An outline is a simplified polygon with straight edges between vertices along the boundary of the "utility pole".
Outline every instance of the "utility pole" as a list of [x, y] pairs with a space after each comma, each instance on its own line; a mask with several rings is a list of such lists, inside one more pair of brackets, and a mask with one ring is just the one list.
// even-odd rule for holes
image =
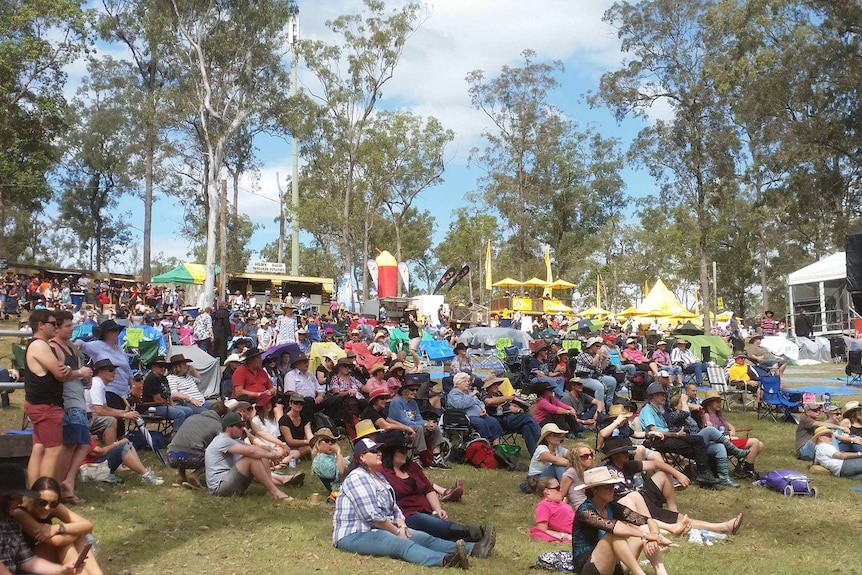
[[[298, 169], [298, 145], [295, 133], [292, 138], [292, 178], [291, 182], [292, 194], [292, 207], [293, 211], [292, 228], [291, 275], [299, 276], [299, 225], [298, 221], [299, 195], [298, 182], [299, 178]], [[291, 43], [293, 50], [292, 73], [292, 84], [294, 98], [298, 92], [298, 56], [296, 50], [299, 38], [299, 15], [297, 10], [292, 19], [291, 26]]]
[[283, 246], [285, 230], [284, 203], [284, 193], [281, 186], [280, 175], [277, 171], [276, 175], [279, 203], [279, 233], [277, 243], [277, 263], [283, 263], [283, 253], [284, 251]]
[[220, 263], [219, 286], [219, 300], [227, 301], [227, 208], [227, 180], [222, 178], [221, 185], [219, 216], [220, 237], [219, 246], [220, 255], [219, 259]]

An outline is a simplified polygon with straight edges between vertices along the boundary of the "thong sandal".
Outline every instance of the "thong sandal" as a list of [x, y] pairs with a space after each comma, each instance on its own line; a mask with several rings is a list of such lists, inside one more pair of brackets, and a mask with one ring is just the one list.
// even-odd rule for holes
[[731, 533], [731, 535], [733, 535], [737, 534], [737, 533], [741, 527], [743, 522], [743, 513], [740, 513], [735, 519], [733, 525]]

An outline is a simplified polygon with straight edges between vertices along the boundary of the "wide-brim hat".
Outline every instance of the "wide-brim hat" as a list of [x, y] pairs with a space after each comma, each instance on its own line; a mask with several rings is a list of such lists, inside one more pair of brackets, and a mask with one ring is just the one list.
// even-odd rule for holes
[[408, 306], [404, 308], [404, 312], [413, 311], [418, 311], [418, 308], [413, 304], [409, 304]]
[[655, 382], [648, 386], [646, 392], [646, 396], [649, 397], [653, 395], [661, 393], [666, 395], [667, 391], [666, 388], [659, 383]]
[[584, 490], [601, 485], [610, 485], [624, 482], [623, 479], [614, 477], [612, 476], [608, 467], [604, 466], [599, 466], [584, 471], [583, 478], [584, 484], [574, 487], [575, 490]]
[[550, 346], [546, 343], [541, 343], [533, 352], [534, 355], [540, 353], [540, 352], [548, 350]]
[[756, 334], [749, 338], [748, 343], [750, 344], [759, 339], [762, 340], [763, 338], [763, 336], [759, 334]]
[[812, 443], [816, 443], [819, 438], [825, 435], [833, 435], [833, 430], [829, 428], [824, 425], [820, 425], [815, 431], [812, 438]]
[[323, 427], [318, 430], [313, 436], [309, 442], [310, 446], [314, 446], [320, 439], [329, 439], [333, 441], [338, 441], [341, 435], [335, 436], [329, 428]]
[[605, 341], [601, 338], [597, 337], [593, 337], [589, 339], [588, 339], [584, 345], [583, 349], [586, 350], [594, 346], [595, 345], [602, 345]]
[[309, 333], [307, 329], [308, 328], [303, 327], [299, 329], [296, 332], [297, 335], [306, 335]]
[[271, 322], [271, 320], [267, 317], [265, 317], [260, 320], [260, 324], [262, 327], [265, 326], [269, 325]]
[[188, 359], [182, 354], [176, 354], [170, 357], [170, 365], [175, 365], [183, 363], [193, 363], [192, 359]]
[[398, 391], [399, 395], [403, 391], [411, 389], [418, 389], [421, 385], [418, 381], [412, 380], [405, 380], [402, 384]]
[[389, 369], [392, 371], [396, 369], [404, 369], [406, 372], [406, 368], [403, 362], [398, 361], [392, 364]]
[[384, 373], [386, 370], [385, 364], [379, 363], [374, 365], [369, 369], [369, 374], [373, 375], [377, 372], [383, 371]]
[[467, 350], [468, 348], [469, 347], [464, 344], [465, 343], [459, 342], [454, 346], [453, 351], [457, 352], [461, 350]]
[[627, 345], [631, 343], [637, 343], [637, 339], [632, 337], [630, 337], [625, 340], [626, 345]]
[[533, 391], [536, 395], [540, 395], [546, 391], [554, 389], [553, 385], [543, 381], [541, 381], [536, 383], [533, 387]]
[[706, 391], [705, 397], [701, 400], [701, 405], [706, 406], [707, 403], [716, 400], [721, 401], [721, 397], [718, 392], [713, 390]]
[[118, 324], [112, 319], [108, 319], [103, 322], [99, 325], [99, 329], [100, 339], [104, 338], [104, 335], [109, 332], [114, 331], [118, 332], [122, 331], [123, 327]]
[[614, 454], [633, 451], [635, 448], [629, 437], [610, 437], [605, 442], [602, 449], [603, 459], [608, 459]]
[[235, 353], [232, 353], [226, 357], [223, 363], [223, 365], [227, 365], [229, 363], [241, 363], [242, 359], [239, 354]]
[[326, 352], [328, 353], [324, 353], [321, 357], [325, 359], [328, 359], [334, 363], [339, 359], [337, 354], [336, 354], [332, 352]]
[[158, 355], [156, 358], [149, 363], [150, 369], [154, 366], [162, 365], [166, 366], [170, 365], [170, 361], [166, 357], [162, 355]]
[[375, 426], [373, 421], [369, 419], [358, 420], [355, 427], [356, 435], [356, 441], [362, 438], [379, 432], [379, 431]]
[[741, 357], [744, 358], [748, 358], [747, 353], [743, 350], [741, 350], [734, 353], [733, 358], [736, 359]]
[[39, 497], [38, 493], [32, 490], [27, 489], [27, 479], [25, 470], [21, 466], [9, 463], [2, 463], [0, 466], [0, 496], [9, 495], [19, 495], [34, 499]]
[[858, 410], [862, 409], [862, 404], [857, 401], [851, 401], [844, 404], [842, 408], [842, 417], [846, 417], [848, 413]]
[[547, 423], [541, 428], [541, 432], [539, 440], [539, 444], [543, 443], [548, 435], [557, 434], [561, 435], [565, 435], [568, 433], [562, 429], [554, 423]]
[[304, 353], [300, 353], [291, 361], [290, 366], [292, 369], [297, 363], [304, 362], [308, 362], [310, 361], [308, 356]]
[[241, 401], [231, 398], [224, 402], [226, 408], [230, 411], [238, 412], [239, 411], [244, 411], [251, 407], [251, 403], [247, 401]]
[[282, 304], [282, 308], [285, 309], [296, 309], [296, 305], [291, 302], [285, 302]]
[[608, 418], [615, 418], [622, 415], [626, 417], [630, 417], [633, 413], [627, 409], [625, 405], [616, 403], [618, 404], [612, 404], [609, 409], [607, 414]]
[[345, 357], [337, 360], [336, 365], [336, 367], [348, 367], [352, 368], [356, 365], [355, 364], [353, 360], [347, 357]]
[[682, 343], [683, 344], [687, 346], [691, 344], [690, 343], [687, 339], [683, 338], [679, 338], [675, 340], [674, 345], [678, 345]]
[[115, 369], [119, 366], [114, 365], [110, 359], [103, 359], [96, 362], [93, 366], [93, 372], [96, 373], [104, 369]]
[[391, 397], [389, 391], [382, 388], [380, 388], [373, 391], [369, 396], [369, 403], [373, 402], [376, 399], [380, 397], [384, 397], [388, 398]]
[[255, 357], [259, 356], [263, 354], [263, 350], [259, 348], [254, 347], [248, 349], [243, 353], [242, 358], [243, 362], [247, 362], [251, 359]]
[[498, 385], [504, 381], [504, 379], [496, 376], [489, 376], [484, 380], [483, 385], [483, 389], [487, 389], [494, 385]]
[[388, 336], [385, 333], [379, 332], [374, 336], [374, 341], [376, 341], [380, 339], [384, 339]]
[[667, 346], [668, 344], [669, 343], [665, 340], [661, 340], [656, 343], [656, 346]]

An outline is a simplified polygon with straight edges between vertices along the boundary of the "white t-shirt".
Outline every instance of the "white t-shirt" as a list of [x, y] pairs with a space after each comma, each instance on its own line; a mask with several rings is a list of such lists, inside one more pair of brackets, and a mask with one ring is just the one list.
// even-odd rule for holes
[[97, 376], [93, 376], [91, 386], [89, 390], [89, 399], [88, 406], [90, 411], [92, 411], [92, 406], [95, 405], [106, 406], [105, 384], [102, 379]]
[[[549, 468], [553, 464], [549, 462], [539, 460], [539, 456], [543, 453], [551, 452], [548, 446], [543, 444], [537, 447], [530, 462], [528, 472], [528, 476], [535, 476], [539, 475]], [[568, 450], [562, 446], [558, 446], [555, 455], [558, 457], [566, 457]]]
[[815, 447], [815, 463], [829, 470], [833, 476], [839, 477], [840, 475], [843, 464], [843, 460], [834, 458], [833, 455], [839, 450], [834, 444], [828, 443], [826, 444], [820, 443]]

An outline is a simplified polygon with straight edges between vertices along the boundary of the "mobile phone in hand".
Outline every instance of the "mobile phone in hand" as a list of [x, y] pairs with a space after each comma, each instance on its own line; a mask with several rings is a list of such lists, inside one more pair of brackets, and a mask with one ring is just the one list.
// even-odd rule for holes
[[92, 547], [92, 543], [88, 542], [83, 547], [74, 564], [74, 568], [76, 572], [80, 570], [83, 566], [87, 556]]

